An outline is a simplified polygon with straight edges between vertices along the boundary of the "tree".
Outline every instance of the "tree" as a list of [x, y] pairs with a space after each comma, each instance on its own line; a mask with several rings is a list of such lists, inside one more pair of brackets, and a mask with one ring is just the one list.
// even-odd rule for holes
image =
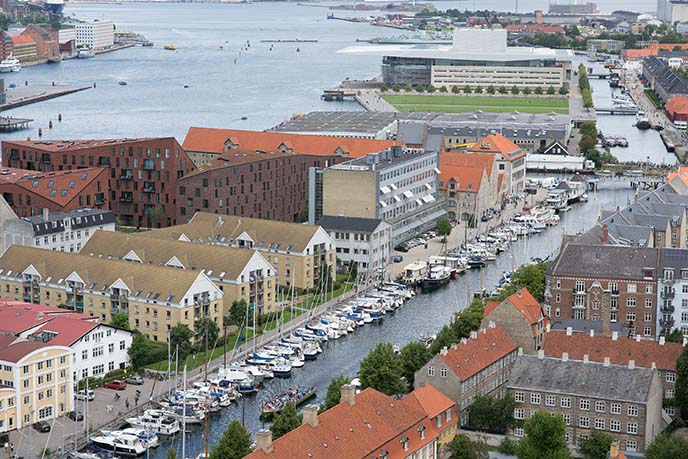
[[474, 90], [474, 93], [479, 94], [483, 93], [483, 88], [480, 86], [476, 86]]
[[545, 273], [548, 267], [548, 263], [544, 262], [542, 263], [536, 263], [520, 266], [512, 275], [511, 284], [516, 288], [526, 288], [537, 301], [542, 301], [544, 297], [545, 285]]
[[592, 431], [588, 437], [581, 437], [578, 442], [578, 451], [581, 456], [586, 459], [607, 459], [610, 446], [614, 439], [611, 435], [597, 431]]
[[439, 88], [439, 92], [442, 93], [447, 93], [448, 91], [447, 87], [444, 85], [443, 85]]
[[499, 93], [502, 94], [507, 94], [508, 92], [507, 88], [504, 86], [500, 86], [498, 90]]
[[555, 95], [556, 93], [556, 88], [555, 90], [554, 86], [549, 86], [547, 90], [547, 94], [550, 95]]
[[416, 84], [415, 90], [420, 93], [423, 93], [425, 90], [425, 86], [422, 84], [418, 84], [417, 86]]
[[399, 354], [403, 368], [403, 376], [405, 379], [408, 386], [412, 389], [414, 386], [414, 376], [415, 372], [422, 368], [433, 356], [425, 345], [420, 342], [410, 342], [402, 348]]
[[195, 337], [196, 343], [200, 346], [205, 346], [206, 332], [207, 330], [207, 337], [208, 347], [212, 349], [217, 342], [220, 333], [220, 329], [217, 323], [210, 318], [201, 318], [196, 321], [194, 326], [195, 330]]
[[250, 435], [238, 420], [234, 420], [229, 423], [220, 440], [211, 450], [209, 459], [240, 459], [251, 453], [251, 445], [252, 443]]
[[380, 92], [386, 92], [388, 91], [388, 87], [387, 85], [383, 83], [380, 88]]
[[482, 300], [477, 298], [472, 301], [470, 305], [463, 310], [456, 313], [454, 318], [450, 325], [457, 341], [463, 338], [468, 338], [471, 332], [479, 329], [483, 317], [484, 307]]
[[147, 341], [144, 335], [137, 331], [133, 333], [132, 343], [127, 351], [132, 369], [136, 371], [142, 368], [148, 360], [147, 357], [148, 350]]
[[229, 324], [240, 326], [242, 325], [246, 317], [248, 306], [244, 298], [239, 300], [234, 300], [231, 305], [228, 318], [229, 320]]
[[508, 427], [513, 426], [515, 422], [513, 414], [516, 403], [512, 396], [501, 398], [495, 398], [488, 396], [479, 396], [474, 399], [468, 410], [469, 416], [469, 425], [476, 429], [501, 434], [505, 433]]
[[543, 90], [541, 86], [540, 88], [539, 86], [534, 89], [534, 93], [537, 95], [541, 95], [543, 94]]
[[302, 420], [302, 416], [297, 413], [295, 406], [291, 403], [287, 403], [282, 410], [275, 414], [273, 422], [270, 429], [272, 433], [273, 440], [278, 438], [288, 433], [301, 425]]
[[[465, 85], [463, 89], [463, 93], [466, 94], [471, 94], [472, 92], [472, 90], [470, 86], [469, 85]], [[454, 88], [457, 88], [457, 94], [458, 92], [458, 86], [454, 86]]]
[[489, 94], [495, 94], [495, 89], [493, 85], [489, 85], [486, 91]]
[[563, 86], [559, 87], [558, 92], [559, 95], [567, 95], [569, 91], [567, 86], [565, 85], [561, 85]]
[[508, 437], [504, 437], [500, 443], [498, 447], [498, 452], [508, 455], [516, 455], [518, 443], [514, 440]]
[[451, 224], [447, 218], [446, 217], [442, 217], [437, 220], [436, 225], [439, 235], [443, 236], [444, 240], [446, 240], [446, 236], [450, 235], [452, 230], [452, 228]]
[[324, 402], [320, 405], [320, 412], [323, 412], [335, 406], [340, 402], [341, 392], [341, 387], [347, 384], [349, 384], [349, 380], [346, 376], [340, 375], [331, 380], [330, 384], [329, 384]]
[[517, 455], [518, 459], [570, 459], [571, 455], [566, 444], [565, 437], [566, 425], [562, 415], [552, 415], [543, 411], [536, 411], [525, 424], [524, 428], [525, 434], [524, 438], [520, 440], [517, 449]]
[[645, 459], [688, 459], [688, 441], [683, 438], [676, 435], [669, 436], [666, 434], [660, 434], [647, 447], [645, 451]]
[[400, 88], [399, 84], [394, 84], [392, 87], [392, 91], [397, 92], [401, 91], [400, 90]]
[[193, 338], [193, 333], [186, 324], [178, 323], [171, 328], [169, 333], [170, 345], [173, 350], [178, 348], [180, 361], [182, 361], [192, 352], [192, 345], [191, 341]]
[[126, 330], [130, 330], [128, 314], [126, 313], [118, 313], [113, 315], [112, 315], [110, 323], [111, 326]]
[[522, 92], [523, 92], [524, 95], [529, 95], [533, 92], [532, 91], [529, 87], [525, 87]]
[[405, 85], [404, 90], [406, 93], [407, 91], [407, 93], [412, 91], [413, 89], [408, 83], [407, 85]]
[[403, 371], [402, 363], [398, 355], [395, 354], [391, 343], [379, 343], [363, 360], [360, 365], [360, 380], [362, 389], [370, 387], [388, 395], [394, 395], [406, 392], [406, 387], [401, 378]]
[[175, 449], [173, 448], [169, 448], [167, 451], [166, 459], [177, 459], [177, 454]]
[[444, 347], [448, 347], [452, 344], [458, 342], [456, 335], [453, 329], [450, 325], [445, 325], [436, 336], [429, 348], [430, 352], [433, 356], [437, 354]]
[[464, 434], [461, 434], [456, 436], [449, 445], [450, 459], [487, 459], [489, 456], [485, 443], [472, 442], [468, 436]]
[[681, 417], [685, 420], [688, 416], [688, 347], [685, 347], [681, 355], [678, 359], [676, 365], [676, 369], [675, 398], [676, 406]]
[[436, 90], [436, 88], [431, 84], [427, 86], [427, 91], [430, 93], [434, 93]]
[[515, 85], [511, 87], [511, 93], [514, 95], [518, 95], [520, 92], [519, 88]]
[[665, 335], [665, 339], [667, 342], [682, 343], [684, 338], [681, 330], [677, 328], [675, 328], [669, 333]]

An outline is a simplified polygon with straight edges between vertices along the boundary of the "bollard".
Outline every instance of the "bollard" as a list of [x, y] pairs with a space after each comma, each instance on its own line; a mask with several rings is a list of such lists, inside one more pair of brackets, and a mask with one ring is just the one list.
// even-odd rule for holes
[[61, 113], [59, 114], [58, 115], [58, 121], [60, 122], [62, 121], [62, 117]]

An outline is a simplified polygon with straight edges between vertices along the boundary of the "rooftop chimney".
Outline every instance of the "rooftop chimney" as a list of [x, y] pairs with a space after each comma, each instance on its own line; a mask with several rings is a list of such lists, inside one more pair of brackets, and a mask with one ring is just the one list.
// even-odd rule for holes
[[446, 356], [448, 353], [448, 349], [445, 345], [440, 351], [440, 355]]
[[470, 339], [477, 339], [477, 332], [475, 331], [471, 331], [470, 334]]
[[618, 331], [614, 331], [613, 333], [612, 331], [612, 339], [613, 341], [617, 341], [619, 336], [619, 335]]
[[562, 362], [568, 362], [569, 358], [569, 356], [568, 352], [563, 352], [562, 355]]
[[639, 334], [635, 336], [636, 340], [636, 342], [640, 342], [641, 340], [641, 334], [640, 336]]
[[467, 340], [464, 336], [462, 339], [461, 337], [460, 343], [463, 344], [467, 343]]
[[256, 434], [256, 450], [260, 449], [267, 453], [273, 452], [272, 439], [272, 434], [270, 430], [264, 429], [260, 429]]
[[518, 356], [523, 356], [524, 352], [522, 347], [519, 347], [518, 350]]
[[591, 328], [589, 333], [590, 337], [594, 337], [595, 336], [595, 332], [594, 329]]
[[318, 427], [318, 405], [310, 404], [303, 408], [302, 413], [303, 414], [302, 425], [308, 424], [314, 427]]
[[566, 336], [572, 336], [573, 330], [573, 328], [571, 327], [567, 327], [566, 330]]
[[458, 348], [456, 343], [452, 343], [450, 347], [452, 350], [456, 350]]
[[611, 443], [610, 448], [609, 455], [609, 459], [619, 459], [619, 443], [615, 441]]
[[634, 369], [635, 367], [635, 360], [631, 359], [628, 362], [628, 368], [630, 369]]
[[347, 384], [341, 387], [341, 393], [340, 402], [345, 402], [351, 405], [355, 405], [356, 390], [354, 385]]
[[584, 363], [588, 363], [589, 361], [589, 356], [588, 354], [584, 354], [583, 357], [583, 361]]
[[43, 208], [42, 211], [42, 217], [45, 222], [49, 221], [49, 209], [47, 208]]
[[496, 323], [493, 321], [489, 321], [488, 327], [491, 328], [496, 328]]
[[607, 367], [610, 365], [610, 358], [608, 357], [604, 357], [604, 361], [603, 364], [606, 368]]
[[551, 325], [550, 322], [547, 322], [545, 329], [546, 329], [546, 333], [549, 333], [551, 329]]
[[538, 349], [538, 359], [543, 360], [545, 356], [544, 354], [544, 350], [540, 349], [539, 351]]
[[659, 341], [659, 345], [663, 346], [664, 344], [665, 346], [665, 338], [664, 336], [660, 336]]
[[602, 230], [603, 228], [602, 244], [606, 245], [609, 241], [609, 231], [608, 224], [604, 224]]

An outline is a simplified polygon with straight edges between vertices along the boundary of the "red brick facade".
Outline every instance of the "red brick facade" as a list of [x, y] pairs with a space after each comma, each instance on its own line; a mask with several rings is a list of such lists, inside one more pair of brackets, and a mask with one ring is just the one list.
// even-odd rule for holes
[[108, 169], [107, 198], [111, 210], [123, 225], [142, 227], [160, 227], [176, 224], [176, 202], [177, 180], [195, 169], [194, 165], [177, 141], [173, 137], [162, 138], [72, 141], [6, 141], [2, 143], [3, 165], [37, 171], [54, 171], [100, 167]]
[[0, 59], [3, 60], [13, 53], [13, 44], [11, 36], [5, 31], [0, 31]]
[[78, 171], [63, 171], [43, 173], [18, 169], [4, 168], [0, 170], [0, 193], [19, 217], [28, 217], [41, 214], [42, 209], [49, 209], [51, 212], [73, 210], [81, 208], [107, 208], [107, 171], [100, 168], [89, 168]]
[[269, 153], [255, 153], [250, 156], [221, 158], [214, 160], [193, 173], [179, 180], [178, 187], [177, 220], [180, 223], [186, 222], [198, 211], [220, 214], [294, 222], [299, 221], [299, 214], [307, 208], [309, 167], [323, 167], [347, 160], [346, 157]]

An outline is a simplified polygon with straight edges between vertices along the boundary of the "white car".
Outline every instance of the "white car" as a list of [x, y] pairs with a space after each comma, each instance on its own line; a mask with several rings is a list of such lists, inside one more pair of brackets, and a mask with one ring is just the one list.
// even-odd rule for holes
[[75, 395], [75, 399], [79, 400], [83, 400], [92, 401], [95, 399], [95, 394], [93, 390], [79, 390]]

